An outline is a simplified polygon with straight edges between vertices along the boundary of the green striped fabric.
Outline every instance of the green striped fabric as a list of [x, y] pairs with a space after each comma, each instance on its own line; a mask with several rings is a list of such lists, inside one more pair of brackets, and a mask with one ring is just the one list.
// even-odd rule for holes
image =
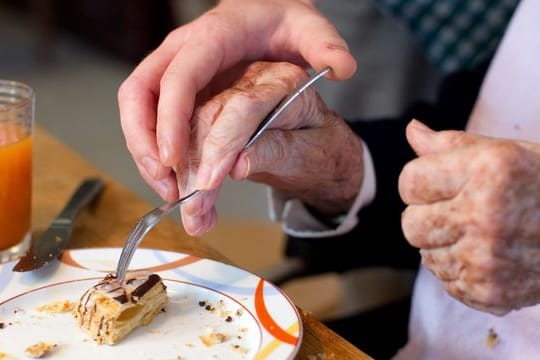
[[519, 0], [376, 0], [380, 6], [406, 24], [424, 47], [427, 56], [433, 63], [447, 73], [461, 69], [469, 69], [492, 53], [501, 39], [507, 24]]

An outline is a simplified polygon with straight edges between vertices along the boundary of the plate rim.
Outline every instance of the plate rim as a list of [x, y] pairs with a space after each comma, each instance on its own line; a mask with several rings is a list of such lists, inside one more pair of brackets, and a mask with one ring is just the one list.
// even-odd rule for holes
[[[303, 323], [300, 311], [287, 294], [277, 286], [251, 271], [239, 266], [209, 258], [196, 256], [185, 252], [147, 247], [142, 247], [137, 250], [141, 250], [195, 258], [229, 268], [239, 270], [256, 279], [258, 284], [254, 289], [256, 293], [258, 286], [262, 284], [262, 288], [268, 286], [272, 287], [289, 306], [297, 321], [298, 326], [295, 345], [288, 343], [290, 350], [286, 359], [294, 359], [300, 350], [303, 341], [304, 331]], [[251, 317], [254, 319], [261, 335], [258, 349], [254, 355], [254, 359], [267, 358], [261, 355], [261, 350], [273, 342], [278, 341], [285, 342], [279, 339], [273, 334], [262, 324], [256, 311], [251, 311], [238, 295], [232, 294], [201, 284], [186, 279], [170, 278], [167, 274], [163, 274], [163, 280], [170, 281], [192, 285], [219, 293], [219, 294], [227, 297], [236, 302], [249, 312]], [[61, 285], [83, 281], [98, 280], [103, 277], [95, 276], [82, 277], [78, 273], [75, 278], [59, 281], [55, 280], [55, 274], [42, 285], [29, 288], [17, 294], [10, 294], [8, 298], [0, 300], [0, 306], [4, 305], [9, 302], [30, 293], [44, 289], [48, 287]], [[91, 248], [86, 248], [66, 249], [60, 258], [55, 263], [69, 267], [77, 267], [81, 270], [98, 274], [112, 272], [107, 270], [102, 270], [92, 269], [82, 266], [77, 266], [63, 260], [64, 254], [69, 256], [70, 253], [102, 251], [109, 252], [118, 252], [118, 256], [123, 248], [119, 247], [93, 247]], [[264, 343], [263, 329], [274, 339]], [[157, 273], [165, 273], [178, 267], [156, 271]], [[3, 263], [0, 267], [9, 266], [10, 263]], [[272, 349], [266, 356], [271, 356]], [[255, 299], [256, 294], [249, 295]], [[5, 290], [9, 289], [9, 286]]]

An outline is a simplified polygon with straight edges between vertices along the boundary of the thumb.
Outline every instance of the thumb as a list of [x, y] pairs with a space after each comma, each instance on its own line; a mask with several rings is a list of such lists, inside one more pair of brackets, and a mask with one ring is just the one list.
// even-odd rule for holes
[[409, 143], [418, 156], [423, 156], [447, 151], [457, 146], [461, 146], [469, 143], [473, 141], [472, 136], [462, 131], [457, 131], [453, 130], [447, 131], [435, 131], [428, 127], [420, 121], [414, 119], [407, 125], [406, 132], [406, 137]]
[[[311, 67], [317, 71], [321, 70], [328, 65], [331, 69], [329, 77], [334, 80], [345, 80], [353, 76], [357, 68], [357, 64], [355, 59], [350, 52], [347, 43], [341, 36], [333, 25], [325, 18], [321, 16], [316, 18], [310, 17], [303, 18], [301, 26], [295, 26], [294, 30], [299, 32], [291, 38], [298, 39], [299, 51], [302, 57], [309, 63]], [[298, 22], [298, 19], [293, 20]]]

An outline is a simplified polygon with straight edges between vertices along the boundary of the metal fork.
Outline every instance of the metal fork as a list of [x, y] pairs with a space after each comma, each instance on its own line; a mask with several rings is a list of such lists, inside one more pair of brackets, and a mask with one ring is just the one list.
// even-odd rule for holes
[[[201, 193], [203, 190], [194, 190], [193, 192], [171, 203], [164, 204], [152, 210], [139, 219], [127, 240], [122, 251], [117, 265], [116, 274], [117, 279], [121, 282], [123, 281], [127, 270], [135, 251], [145, 236], [160, 220], [182, 204], [190, 200]], [[255, 140], [272, 124], [287, 107], [309, 87], [329, 72], [331, 68], [327, 67], [322, 70], [312, 75], [309, 79], [281, 101], [274, 109], [261, 123], [250, 138], [244, 147], [245, 149], [252, 145]]]

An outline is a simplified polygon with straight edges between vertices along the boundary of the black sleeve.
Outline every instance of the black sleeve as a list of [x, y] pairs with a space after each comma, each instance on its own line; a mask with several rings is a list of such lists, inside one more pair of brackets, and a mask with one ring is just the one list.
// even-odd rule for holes
[[409, 245], [402, 235], [400, 217], [405, 206], [399, 196], [397, 182], [400, 171], [406, 163], [416, 157], [405, 139], [405, 127], [413, 117], [437, 130], [450, 129], [464, 129], [480, 88], [488, 63], [484, 63], [472, 71], [460, 72], [448, 76], [441, 85], [438, 102], [434, 104], [420, 103], [413, 104], [400, 118], [356, 121], [350, 123], [351, 128], [362, 138], [369, 148], [375, 168], [377, 192], [374, 201], [359, 212], [359, 224], [349, 233], [337, 237], [319, 239], [288, 237], [285, 255], [303, 258], [309, 265], [310, 272], [343, 271], [352, 268], [368, 266], [383, 266], [416, 269], [419, 262], [418, 250]]

